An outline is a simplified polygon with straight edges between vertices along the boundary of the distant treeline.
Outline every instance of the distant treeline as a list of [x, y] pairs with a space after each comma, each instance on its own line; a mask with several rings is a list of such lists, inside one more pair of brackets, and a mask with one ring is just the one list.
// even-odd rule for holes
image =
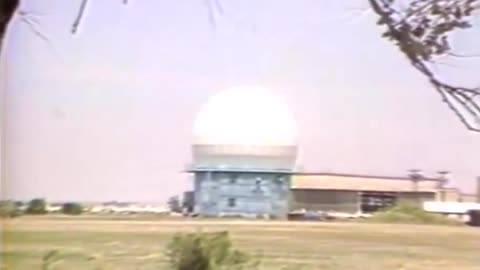
[[[0, 217], [11, 217], [9, 218], [15, 217], [26, 214], [33, 215], [39, 215], [48, 214], [49, 210], [48, 204], [46, 200], [42, 198], [36, 198], [27, 202], [10, 200], [6, 200], [0, 201]], [[71, 215], [78, 215], [84, 212], [84, 207], [80, 203], [72, 202], [68, 202], [60, 205], [56, 210], [64, 214]]]

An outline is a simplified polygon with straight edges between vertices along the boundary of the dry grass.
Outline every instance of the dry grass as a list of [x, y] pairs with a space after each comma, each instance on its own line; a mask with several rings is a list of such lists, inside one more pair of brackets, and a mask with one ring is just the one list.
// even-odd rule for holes
[[206, 231], [229, 230], [236, 245], [240, 248], [262, 257], [262, 269], [382, 269], [416, 269], [421, 270], [438, 269], [480, 269], [480, 263], [478, 255], [480, 239], [480, 230], [474, 228], [434, 226], [339, 223], [317, 223], [242, 221], [130, 220], [98, 220], [87, 218], [54, 219], [50, 218], [29, 218], [25, 217], [4, 223], [2, 258], [4, 269], [34, 270], [40, 269], [41, 257], [50, 250], [56, 249], [61, 252], [61, 259], [54, 269], [146, 269], [167, 269], [163, 254], [163, 248], [174, 232], [202, 230]]

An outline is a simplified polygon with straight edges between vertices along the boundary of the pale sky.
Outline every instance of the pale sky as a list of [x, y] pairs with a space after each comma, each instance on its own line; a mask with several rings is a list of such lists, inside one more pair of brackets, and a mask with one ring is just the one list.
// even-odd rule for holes
[[[52, 200], [112, 200], [163, 201], [191, 186], [189, 176], [180, 172], [190, 160], [190, 146], [195, 115], [210, 96], [227, 87], [249, 84], [267, 86], [287, 98], [297, 120], [301, 152], [298, 162], [308, 171], [405, 175], [407, 169], [418, 168], [433, 176], [437, 170], [452, 170], [453, 185], [473, 194], [476, 176], [480, 174], [480, 134], [469, 133], [448, 109], [423, 77], [412, 68], [392, 44], [380, 38], [380, 32], [365, 0], [343, 1], [297, 0], [222, 0], [224, 15], [216, 14], [216, 26], [211, 25], [205, 0], [172, 1], [158, 0], [131, 1], [124, 7], [121, 0], [91, 1], [78, 33], [71, 36], [70, 30], [81, 0], [24, 0], [21, 8], [27, 15], [16, 16], [10, 26], [2, 61], [1, 87], [5, 97], [3, 170], [2, 188], [3, 196], [25, 199], [43, 197]], [[444, 77], [466, 85], [479, 84], [480, 59], [473, 58], [438, 69]], [[455, 36], [454, 42], [463, 52], [480, 54], [480, 28]]]

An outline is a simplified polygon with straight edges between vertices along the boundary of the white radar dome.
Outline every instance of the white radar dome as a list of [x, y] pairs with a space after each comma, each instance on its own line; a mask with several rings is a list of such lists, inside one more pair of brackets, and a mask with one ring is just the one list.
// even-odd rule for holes
[[261, 87], [244, 86], [242, 87], [236, 87], [225, 90], [214, 96], [204, 105], [198, 114], [194, 126], [194, 144], [199, 145], [240, 145], [263, 146], [293, 146], [297, 144], [297, 128], [294, 116], [287, 103], [283, 98], [271, 91]]

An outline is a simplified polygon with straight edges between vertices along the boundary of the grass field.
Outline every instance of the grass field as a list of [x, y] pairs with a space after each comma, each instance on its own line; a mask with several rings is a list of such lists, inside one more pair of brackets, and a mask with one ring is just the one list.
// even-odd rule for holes
[[162, 249], [176, 231], [208, 231], [229, 230], [236, 247], [262, 257], [262, 269], [382, 269], [409, 269], [428, 270], [453, 269], [457, 270], [480, 269], [480, 229], [463, 227], [428, 226], [345, 223], [272, 222], [260, 221], [227, 221], [163, 220], [99, 220], [84, 218], [70, 218], [64, 219], [23, 217], [3, 223], [2, 269], [34, 270], [40, 269], [42, 256], [52, 250], [59, 250], [61, 259], [53, 269], [70, 269], [74, 270], [87, 269], [168, 269]]

